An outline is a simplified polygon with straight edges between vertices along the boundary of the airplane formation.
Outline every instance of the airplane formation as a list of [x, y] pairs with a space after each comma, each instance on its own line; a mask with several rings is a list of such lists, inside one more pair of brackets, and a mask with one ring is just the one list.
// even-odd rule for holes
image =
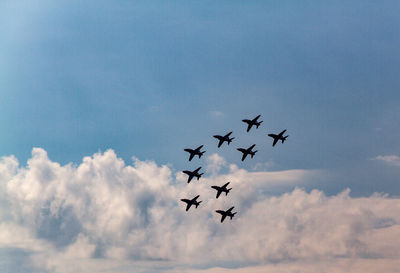
[[[189, 153], [189, 162], [197, 155], [199, 159], [207, 151], [201, 151], [204, 145], [201, 145], [194, 149], [189, 148], [185, 148], [184, 151]], [[259, 115], [252, 119], [243, 119], [242, 122], [246, 123], [247, 127], [246, 131], [249, 132], [254, 125], [257, 130], [263, 121], [257, 121], [262, 116]], [[244, 161], [249, 154], [252, 159], [255, 155], [258, 150], [252, 151], [256, 144], [254, 144], [247, 148], [238, 148], [236, 149], [242, 153], [241, 161]], [[220, 148], [226, 141], [228, 146], [232, 141], [235, 137], [230, 137], [233, 132], [232, 131], [223, 136], [219, 135], [213, 135], [214, 138], [218, 139], [218, 148]], [[283, 145], [289, 135], [284, 136], [286, 129], [277, 134], [269, 133], [271, 134], [266, 135], [274, 139], [272, 145], [273, 147], [278, 143], [279, 139]], [[227, 188], [230, 182], [228, 182], [221, 186], [214, 185], [210, 187], [218, 192], [216, 194], [216, 200], [224, 192], [226, 197], [232, 188]], [[199, 173], [201, 167], [199, 167], [193, 171], [185, 170], [181, 172], [185, 173], [188, 177], [187, 183], [190, 183], [195, 176], [199, 180], [204, 173]], [[232, 220], [234, 216], [237, 212], [233, 212], [234, 206], [226, 210], [216, 210], [215, 212], [221, 215], [221, 224], [227, 216]], [[201, 196], [198, 195], [191, 199], [181, 199], [182, 202], [186, 203], [186, 212], [194, 205], [196, 209], [202, 201], [196, 201]]]

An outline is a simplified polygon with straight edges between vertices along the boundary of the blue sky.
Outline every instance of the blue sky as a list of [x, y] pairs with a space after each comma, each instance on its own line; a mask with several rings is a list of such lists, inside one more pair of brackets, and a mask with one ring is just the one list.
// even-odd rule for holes
[[[167, 164], [173, 174], [183, 170], [211, 164], [206, 158], [188, 163], [184, 148], [205, 144], [207, 157], [217, 152], [225, 160], [221, 172], [233, 173], [228, 164], [235, 164], [247, 172], [258, 171], [284, 172], [296, 169], [321, 173], [305, 183], [290, 183], [283, 188], [264, 189], [270, 194], [283, 194], [299, 186], [309, 192], [316, 188], [328, 196], [334, 196], [348, 188], [352, 197], [367, 197], [377, 192], [399, 197], [400, 148], [400, 78], [400, 3], [396, 1], [348, 1], [339, 4], [335, 1], [167, 1], [1, 1], [0, 9], [0, 156], [15, 156], [24, 167], [32, 157], [32, 149], [39, 146], [46, 151], [50, 159], [63, 165], [73, 162], [78, 167], [85, 157], [111, 149], [129, 165], [135, 157], [142, 161], [155, 161], [159, 166]], [[290, 136], [285, 144], [272, 148], [267, 133], [278, 132], [286, 128]], [[258, 152], [254, 159], [241, 162], [236, 147], [246, 147], [257, 143]], [[241, 119], [259, 115], [264, 122], [260, 128], [247, 133]], [[217, 150], [214, 134], [224, 134], [233, 130], [234, 142]]]
[[[107, 148], [115, 149], [118, 155], [129, 161], [131, 156], [172, 164], [178, 169], [186, 166], [182, 147], [204, 143], [213, 146], [212, 134], [232, 131], [247, 144], [240, 119], [262, 114], [265, 121], [253, 141], [264, 147], [253, 162], [274, 161], [277, 168], [333, 169], [348, 181], [332, 189], [334, 193], [348, 186], [361, 195], [381, 191], [398, 194], [400, 190], [394, 180], [398, 173], [391, 170], [379, 171], [384, 167], [368, 160], [379, 155], [394, 154], [398, 151], [399, 83], [400, 58], [398, 52], [400, 41], [398, 10], [399, 4], [395, 1], [372, 2], [350, 1], [339, 6], [333, 1], [308, 1], [301, 3], [294, 1], [255, 1], [245, 4], [239, 1], [171, 2], [119, 2], [41, 1], [36, 3], [4, 1], [2, 5], [1, 82], [1, 155], [15, 154], [23, 163], [29, 158], [32, 147], [44, 147], [52, 158], [62, 163], [79, 162], [82, 157]], [[287, 128], [291, 137], [287, 147], [279, 147], [279, 153], [269, 148], [265, 133]], [[370, 185], [372, 181], [360, 182], [370, 177], [381, 180], [380, 186]], [[228, 160], [237, 163], [239, 157], [231, 153]]]

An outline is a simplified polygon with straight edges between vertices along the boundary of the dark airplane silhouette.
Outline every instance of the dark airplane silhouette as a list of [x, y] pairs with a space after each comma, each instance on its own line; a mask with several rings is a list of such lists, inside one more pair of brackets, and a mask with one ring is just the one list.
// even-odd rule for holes
[[203, 146], [203, 145], [200, 146], [195, 149], [193, 149], [187, 148], [183, 150], [189, 153], [190, 153], [189, 161], [191, 161], [195, 155], [199, 155], [198, 156], [200, 159], [201, 157], [205, 152], [205, 151], [202, 152], [200, 151]]
[[202, 168], [201, 167], [197, 168], [197, 169], [193, 171], [190, 171], [186, 170], [182, 172], [186, 174], [189, 176], [188, 179], [187, 183], [191, 183], [190, 182], [194, 176], [195, 177], [196, 177], [198, 181], [199, 179], [204, 173], [199, 174], [198, 171]]
[[252, 151], [252, 148], [254, 148], [256, 144], [253, 144], [253, 145], [246, 149], [242, 148], [237, 148], [237, 150], [243, 153], [242, 159], [240, 160], [244, 161], [248, 154], [250, 154], [252, 159], [253, 157], [257, 151], [256, 149], [256, 151]]
[[275, 145], [279, 140], [281, 140], [283, 144], [284, 142], [289, 135], [285, 136], [282, 135], [286, 132], [286, 129], [284, 130], [277, 135], [275, 134], [268, 134], [268, 136], [272, 137], [274, 140], [272, 146], [276, 146]]
[[225, 140], [228, 144], [229, 145], [234, 138], [235, 137], [229, 138], [229, 137], [232, 133], [232, 131], [230, 132], [224, 136], [216, 135], [213, 136], [213, 137], [218, 139], [219, 140], [218, 147], [218, 148], [222, 145]]
[[197, 198], [201, 195], [197, 195], [197, 196], [190, 200], [188, 199], [181, 199], [181, 201], [185, 202], [187, 204], [186, 207], [186, 211], [188, 211], [192, 205], [195, 205], [196, 209], [198, 206], [202, 201], [200, 201], [196, 202]]
[[242, 120], [244, 122], [248, 124], [247, 131], [248, 133], [254, 124], [255, 125], [257, 129], [263, 121], [258, 122], [258, 120], [257, 122], [258, 118], [262, 115], [258, 115], [258, 116], [251, 120], [246, 119]]
[[216, 198], [218, 198], [222, 192], [225, 192], [227, 197], [227, 195], [232, 188], [227, 189], [227, 185], [231, 182], [228, 182], [222, 186], [212, 186], [210, 187], [214, 189], [218, 191], [217, 192]]
[[221, 214], [222, 218], [221, 216], [221, 224], [227, 216], [229, 216], [231, 220], [232, 220], [232, 219], [237, 212], [232, 213], [232, 211], [234, 207], [232, 207], [226, 211], [220, 210], [216, 210], [217, 213]]

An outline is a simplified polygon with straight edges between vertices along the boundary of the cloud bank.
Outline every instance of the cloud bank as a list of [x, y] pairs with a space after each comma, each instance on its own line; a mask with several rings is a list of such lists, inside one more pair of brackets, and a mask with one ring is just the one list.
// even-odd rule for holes
[[[229, 164], [221, 156], [214, 154], [206, 159], [208, 174], [204, 179], [187, 184], [185, 175], [179, 172], [174, 174], [168, 166], [159, 166], [153, 162], [135, 159], [133, 165], [128, 165], [111, 150], [84, 158], [79, 165], [69, 164], [63, 166], [49, 159], [45, 150], [36, 147], [26, 166], [21, 166], [15, 157], [3, 157], [0, 162], [0, 249], [12, 258], [0, 263], [0, 269], [7, 268], [16, 272], [135, 272], [266, 272], [392, 272], [399, 268], [400, 248], [400, 200], [377, 194], [362, 198], [352, 198], [348, 189], [335, 196], [327, 196], [319, 190], [308, 192], [294, 186], [300, 186], [320, 176], [321, 172], [310, 170], [291, 170], [275, 172], [251, 172]], [[234, 219], [221, 224], [215, 210], [229, 208], [233, 204], [238, 212]], [[221, 185], [230, 180], [233, 189], [227, 199], [224, 194], [217, 200], [210, 185]], [[178, 199], [193, 197], [198, 194], [203, 202], [198, 208], [185, 212], [185, 204]], [[271, 189], [283, 185], [295, 188], [276, 197], [270, 193]], [[11, 253], [18, 253], [19, 263], [8, 262], [17, 258]], [[221, 174], [223, 168], [228, 170]]]

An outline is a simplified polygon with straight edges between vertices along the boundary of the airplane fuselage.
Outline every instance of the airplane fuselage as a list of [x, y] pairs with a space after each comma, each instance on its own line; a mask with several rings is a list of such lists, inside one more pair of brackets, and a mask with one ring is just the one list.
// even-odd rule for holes
[[191, 149], [184, 149], [184, 151], [189, 152], [191, 154], [200, 156], [202, 153], [199, 151], [198, 151]]

